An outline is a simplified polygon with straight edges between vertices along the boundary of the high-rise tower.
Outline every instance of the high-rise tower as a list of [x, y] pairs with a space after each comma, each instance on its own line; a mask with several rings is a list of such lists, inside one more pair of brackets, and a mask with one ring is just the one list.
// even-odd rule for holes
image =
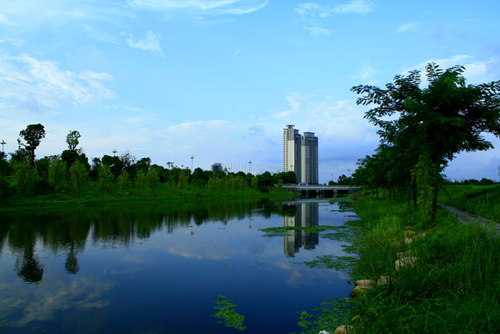
[[301, 182], [306, 182], [312, 184], [318, 184], [318, 137], [314, 136], [314, 132], [305, 132], [301, 139]]
[[283, 168], [284, 172], [294, 171], [297, 177], [297, 182], [300, 182], [301, 172], [301, 137], [298, 130], [294, 129], [294, 125], [288, 125], [283, 131], [283, 147], [284, 157]]
[[318, 139], [313, 132], [305, 132], [303, 137], [299, 134], [299, 130], [294, 129], [294, 125], [288, 125], [283, 131], [283, 153], [284, 151], [283, 168], [284, 172], [292, 171], [296, 172], [297, 182], [307, 182], [311, 184], [318, 184]]

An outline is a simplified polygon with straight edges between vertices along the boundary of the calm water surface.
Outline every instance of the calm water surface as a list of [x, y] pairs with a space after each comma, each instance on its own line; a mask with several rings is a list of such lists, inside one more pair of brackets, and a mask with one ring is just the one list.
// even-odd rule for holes
[[324, 297], [347, 297], [350, 289], [347, 274], [329, 269], [314, 269], [302, 264], [324, 254], [343, 255], [340, 242], [321, 238], [321, 234], [298, 231], [287, 237], [265, 237], [262, 228], [280, 226], [342, 225], [345, 220], [355, 219], [352, 212], [343, 212], [336, 203], [310, 201], [285, 203], [229, 201], [211, 202], [183, 202], [167, 204], [106, 207], [2, 214], [0, 225], [0, 333], [234, 333], [238, 331], [216, 323], [214, 306], [218, 295], [224, 295], [238, 305], [237, 311], [245, 316], [246, 333], [287, 333], [301, 330], [297, 325], [298, 313], [319, 305]]

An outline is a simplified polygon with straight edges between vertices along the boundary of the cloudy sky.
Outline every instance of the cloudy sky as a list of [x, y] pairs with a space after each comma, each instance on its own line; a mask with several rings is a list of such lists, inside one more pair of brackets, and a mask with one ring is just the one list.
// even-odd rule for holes
[[[282, 170], [282, 128], [291, 123], [302, 132], [315, 132], [319, 139], [320, 183], [326, 182], [355, 169], [356, 160], [372, 153], [378, 142], [377, 130], [362, 117], [367, 108], [355, 106], [357, 95], [350, 91], [351, 86], [362, 84], [386, 85], [397, 74], [424, 67], [427, 62], [436, 62], [445, 68], [455, 65], [465, 65], [468, 84], [500, 80], [500, 2], [496, 0], [463, 1], [325, 0], [310, 2], [285, 0], [0, 0], [0, 140], [6, 141], [5, 152], [14, 152], [19, 132], [29, 124], [42, 123], [48, 133], [36, 152], [38, 157], [59, 154], [66, 148], [65, 138], [70, 129], [81, 132], [80, 145], [89, 157], [102, 157], [116, 149], [119, 154], [128, 150], [138, 158], [151, 157], [154, 163], [165, 166], [167, 162], [206, 169], [214, 162], [232, 163], [234, 170], [238, 166], [262, 166], [273, 171]], [[500, 140], [488, 136], [497, 148], [493, 150], [459, 155], [446, 170], [448, 177], [457, 179], [485, 177], [498, 180]]]

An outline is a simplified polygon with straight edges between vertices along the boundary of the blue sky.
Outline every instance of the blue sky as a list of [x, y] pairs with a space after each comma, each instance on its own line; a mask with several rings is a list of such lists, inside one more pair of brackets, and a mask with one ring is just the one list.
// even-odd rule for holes
[[[81, 132], [80, 145], [89, 157], [102, 157], [116, 149], [119, 154], [129, 150], [136, 158], [151, 157], [154, 163], [165, 166], [168, 161], [190, 167], [192, 155], [194, 167], [208, 169], [213, 162], [230, 163], [234, 169], [252, 162], [252, 169], [282, 170], [282, 128], [293, 123], [301, 132], [312, 131], [319, 137], [319, 167], [321, 184], [354, 170], [356, 160], [372, 153], [378, 144], [376, 129], [363, 118], [366, 107], [356, 106], [357, 95], [349, 91], [352, 86], [363, 84], [386, 85], [397, 74], [424, 67], [427, 62], [435, 62], [446, 68], [456, 65], [465, 65], [468, 83], [482, 83], [500, 79], [500, 4], [499, 0], [453, 1], [334, 0], [330, 1], [225, 0], [141, 0], [119, 1], [91, 0], [0, 0], [0, 140], [6, 140], [5, 152], [14, 152], [19, 132], [29, 124], [42, 123], [48, 133], [36, 152], [38, 157], [59, 154], [66, 148], [65, 137], [71, 129]], [[488, 178], [498, 180], [500, 139], [489, 136], [497, 149], [459, 155], [444, 172], [451, 178]]]

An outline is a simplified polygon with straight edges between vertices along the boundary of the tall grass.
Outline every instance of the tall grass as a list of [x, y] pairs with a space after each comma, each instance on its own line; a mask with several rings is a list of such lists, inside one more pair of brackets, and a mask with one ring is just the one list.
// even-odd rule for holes
[[[376, 285], [351, 301], [348, 308], [336, 308], [337, 314], [326, 319], [324, 314], [335, 314], [334, 308], [327, 312], [321, 311], [322, 323], [334, 322], [335, 326], [329, 325], [330, 332], [337, 325], [353, 325], [358, 333], [500, 333], [500, 239], [487, 237], [489, 232], [478, 224], [463, 224], [444, 210], [439, 210], [437, 220], [431, 224], [428, 216], [405, 205], [388, 200], [376, 200], [366, 197], [354, 202], [355, 208], [366, 228], [366, 233], [354, 242], [359, 244], [359, 260], [350, 275], [356, 279], [377, 279], [382, 276], [390, 276], [394, 278], [389, 285]], [[419, 258], [413, 267], [408, 266], [396, 272], [395, 262], [398, 258], [397, 252], [409, 252]], [[415, 233], [427, 233], [424, 237], [417, 238], [410, 243], [405, 242], [407, 226], [411, 226]], [[316, 325], [315, 330], [327, 329]]]

